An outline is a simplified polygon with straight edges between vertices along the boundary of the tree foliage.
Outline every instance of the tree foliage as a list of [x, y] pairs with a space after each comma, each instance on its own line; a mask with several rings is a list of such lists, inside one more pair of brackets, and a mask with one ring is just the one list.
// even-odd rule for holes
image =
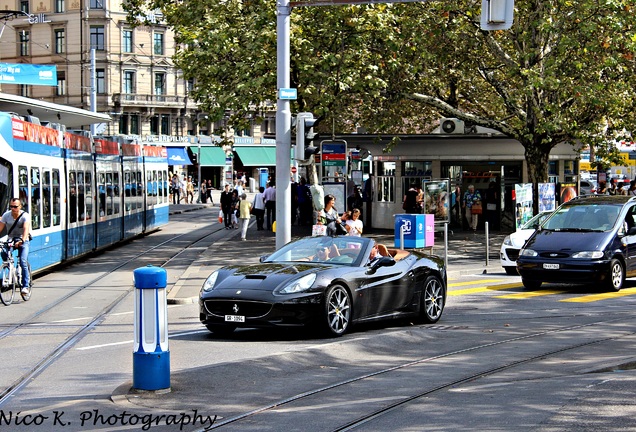
[[[370, 133], [428, 132], [440, 116], [457, 117], [469, 123], [496, 129], [518, 140], [525, 149], [531, 182], [546, 181], [549, 153], [558, 142], [568, 142], [595, 146], [595, 153], [610, 161], [616, 156], [607, 144], [626, 132], [636, 131], [634, 110], [636, 34], [633, 0], [516, 0], [514, 24], [510, 30], [490, 32], [479, 29], [480, 2], [465, 0], [449, 0], [406, 3], [295, 8], [291, 15], [291, 86], [299, 89], [293, 112], [310, 111], [327, 120], [322, 122], [341, 133], [363, 125]], [[174, 61], [197, 84], [192, 96], [216, 119], [231, 111], [236, 126], [250, 113], [276, 108], [276, 2], [257, 0], [128, 0], [127, 7], [131, 21], [145, 10], [161, 10], [179, 45]]]

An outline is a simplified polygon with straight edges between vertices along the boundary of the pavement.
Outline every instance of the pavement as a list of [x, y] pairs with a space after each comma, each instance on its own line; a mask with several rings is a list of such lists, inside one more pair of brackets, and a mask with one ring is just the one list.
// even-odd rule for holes
[[[251, 218], [246, 241], [240, 241], [240, 229], [221, 230], [207, 239], [208, 245], [202, 245], [205, 249], [190, 265], [178, 280], [168, 280], [168, 304], [197, 303], [200, 289], [208, 275], [216, 269], [227, 264], [240, 262], [244, 264], [257, 263], [260, 257], [275, 251], [276, 235], [273, 231], [257, 231], [255, 218]], [[443, 258], [447, 257], [449, 280], [472, 274], [506, 274], [499, 262], [499, 249], [504, 238], [508, 233], [490, 233], [488, 243], [484, 231], [472, 232], [448, 230], [448, 249], [446, 249], [443, 233], [436, 233], [434, 246], [428, 251]], [[219, 209], [219, 200], [215, 198], [213, 204], [182, 204], [170, 205], [170, 214], [198, 211], [212, 214], [212, 219], [216, 220]], [[390, 230], [381, 230], [375, 229], [364, 233], [363, 236], [373, 238], [378, 242], [392, 247], [394, 243], [394, 232]], [[291, 234], [292, 240], [298, 238], [311, 235], [311, 227], [292, 225]], [[487, 251], [486, 242], [489, 246], [488, 251], [489, 259], [486, 260]]]

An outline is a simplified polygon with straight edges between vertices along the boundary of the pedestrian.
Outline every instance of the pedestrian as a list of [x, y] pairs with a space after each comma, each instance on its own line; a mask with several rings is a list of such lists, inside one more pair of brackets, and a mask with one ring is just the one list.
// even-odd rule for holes
[[171, 188], [173, 200], [173, 204], [178, 204], [180, 201], [180, 183], [178, 174], [174, 173], [172, 177], [171, 182]]
[[267, 189], [266, 187], [263, 197], [265, 205], [266, 210], [267, 224], [267, 229], [271, 231], [273, 223], [276, 221], [276, 192], [275, 185], [273, 179], [268, 183]]
[[254, 215], [256, 216], [257, 227], [257, 231], [264, 230], [265, 203], [263, 197], [265, 188], [261, 186], [259, 188], [259, 192], [255, 195], [252, 207]]
[[222, 213], [223, 211], [225, 228], [230, 230], [231, 226], [231, 218], [233, 213], [232, 206], [232, 194], [229, 184], [225, 184], [223, 193], [221, 192], [220, 202]]
[[207, 180], [206, 193], [206, 200], [209, 200], [213, 206], [214, 204], [212, 193], [213, 188], [212, 186], [212, 182], [209, 178], [209, 180]]
[[630, 180], [630, 186], [628, 190], [627, 191], [626, 195], [631, 196], [636, 196], [636, 180], [632, 180], [631, 182]]
[[311, 225], [312, 213], [313, 208], [312, 203], [312, 198], [311, 191], [304, 177], [301, 177], [300, 181], [297, 187], [297, 191], [299, 212], [299, 226]]
[[617, 180], [614, 178], [613, 177], [610, 181], [610, 185], [607, 190], [608, 194], [614, 196], [614, 195], [618, 195]]
[[345, 227], [347, 231], [349, 236], [361, 237], [363, 230], [363, 223], [360, 218], [361, 212], [358, 208], [355, 208], [351, 211], [346, 213], [346, 216], [342, 215], [346, 222]]
[[234, 190], [236, 190], [238, 195], [238, 197], [240, 197], [242, 196], [244, 192], [244, 188], [243, 186], [244, 184], [242, 180], [239, 180]]
[[185, 200], [187, 204], [188, 200], [186, 193], [186, 189], [187, 181], [186, 176], [187, 175], [183, 174], [180, 179], [179, 183], [181, 200]]
[[[31, 228], [31, 217], [29, 213], [22, 210], [22, 204], [19, 198], [15, 197], [10, 200], [10, 210], [4, 213], [0, 219], [0, 232], [6, 229], [6, 237], [10, 239], [13, 238], [19, 240], [13, 244], [18, 249], [18, 263], [22, 273], [22, 285], [21, 292], [28, 295], [31, 284], [31, 277], [28, 260], [30, 240], [31, 236], [30, 232]], [[2, 256], [3, 261], [7, 259], [7, 256]]]
[[326, 235], [330, 236], [334, 236], [338, 234], [337, 225], [341, 224], [342, 220], [339, 216], [337, 211], [335, 207], [336, 200], [335, 196], [329, 194], [324, 197], [324, 208], [319, 212], [318, 219], [318, 223], [327, 226]]
[[240, 197], [239, 210], [239, 218], [241, 225], [241, 240], [246, 241], [246, 235], [250, 219], [252, 204], [247, 200], [247, 196], [244, 192]]
[[478, 222], [478, 218], [479, 214], [477, 211], [478, 208], [481, 209], [481, 203], [482, 199], [479, 191], [474, 189], [476, 188], [472, 184], [468, 186], [468, 190], [464, 194], [462, 207], [465, 209], [465, 216], [468, 222], [469, 228], [473, 230], [474, 233], [476, 233]]
[[203, 204], [207, 203], [207, 186], [206, 181], [207, 180], [203, 179], [199, 188], [199, 198], [200, 202], [205, 203]]
[[238, 217], [240, 198], [236, 189], [235, 188], [232, 192], [232, 202], [231, 206], [232, 210], [232, 226], [234, 229], [238, 229], [239, 227], [238, 221]]
[[601, 180], [598, 185], [597, 192], [597, 194], [602, 195], [606, 195], [608, 194], [608, 190], [606, 181]]
[[194, 199], [194, 184], [191, 176], [188, 176], [187, 182], [186, 185], [186, 203], [188, 203], [192, 204]]
[[420, 213], [420, 205], [418, 202], [419, 192], [417, 186], [417, 184], [413, 183], [405, 194], [403, 198], [403, 205], [402, 207], [405, 212], [411, 214], [416, 214]]

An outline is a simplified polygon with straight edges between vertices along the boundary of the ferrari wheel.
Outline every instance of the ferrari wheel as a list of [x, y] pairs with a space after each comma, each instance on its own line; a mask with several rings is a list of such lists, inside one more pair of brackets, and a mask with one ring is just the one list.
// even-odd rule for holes
[[351, 299], [347, 290], [338, 284], [328, 289], [325, 299], [325, 320], [326, 328], [330, 335], [335, 336], [339, 336], [345, 333], [348, 329], [350, 325], [351, 315]]
[[223, 336], [227, 336], [233, 333], [236, 328], [236, 326], [230, 325], [219, 325], [209, 324], [205, 326], [209, 331], [216, 335], [223, 337]]
[[434, 323], [438, 321], [442, 315], [445, 304], [446, 296], [443, 283], [439, 276], [431, 275], [425, 280], [423, 292], [422, 290], [421, 309], [420, 314], [424, 322], [429, 323]]

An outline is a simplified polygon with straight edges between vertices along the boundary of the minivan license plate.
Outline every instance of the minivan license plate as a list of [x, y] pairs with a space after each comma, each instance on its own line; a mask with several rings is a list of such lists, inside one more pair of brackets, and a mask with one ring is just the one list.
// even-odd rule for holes
[[561, 267], [560, 266], [559, 264], [548, 263], [544, 263], [543, 265], [543, 269], [552, 270], [557, 270]]
[[245, 316], [227, 315], [225, 315], [225, 321], [228, 322], [239, 322], [244, 323], [245, 321]]

